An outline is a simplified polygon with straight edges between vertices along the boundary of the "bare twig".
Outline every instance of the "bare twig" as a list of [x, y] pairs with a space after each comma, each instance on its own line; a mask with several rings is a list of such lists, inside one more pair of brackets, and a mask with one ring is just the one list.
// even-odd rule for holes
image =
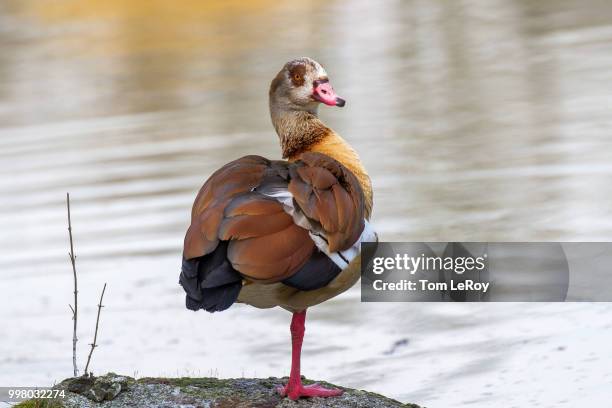
[[103, 307], [102, 302], [106, 287], [106, 282], [101, 293], [100, 300], [98, 305], [98, 309], [96, 323], [94, 336], [93, 343], [89, 344], [91, 345], [91, 349], [88, 356], [87, 362], [85, 368], [85, 375], [87, 375], [91, 357], [96, 346], [98, 345], [96, 344], [99, 322], [99, 321], [101, 309]]
[[78, 377], [78, 371], [76, 357], [77, 331], [77, 322], [78, 312], [77, 293], [78, 295], [77, 284], [76, 259], [74, 252], [71, 221], [70, 204], [70, 197], [68, 192], [66, 196], [68, 223], [68, 228], [70, 243], [70, 249], [69, 256], [72, 267], [74, 284], [74, 307], [69, 305], [72, 311], [73, 329], [73, 371], [74, 377]]

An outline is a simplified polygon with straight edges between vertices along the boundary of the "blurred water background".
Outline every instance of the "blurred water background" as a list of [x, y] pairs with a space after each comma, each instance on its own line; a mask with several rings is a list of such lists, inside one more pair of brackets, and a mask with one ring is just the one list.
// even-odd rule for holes
[[[321, 108], [321, 116], [359, 151], [375, 186], [374, 223], [382, 240], [447, 241], [604, 241], [612, 239], [612, 3], [604, 0], [480, 1], [239, 1], [3, 0], [0, 9], [0, 385], [47, 385], [71, 375], [72, 277], [67, 255], [65, 193], [70, 190], [80, 285], [79, 360], [82, 368], [93, 332], [97, 299], [103, 283], [108, 282], [99, 340], [92, 364], [95, 373], [112, 371], [139, 376], [216, 375], [222, 377], [287, 375], [289, 370], [289, 314], [282, 310], [258, 310], [238, 305], [218, 315], [185, 311], [182, 289], [177, 285], [182, 241], [195, 192], [211, 172], [228, 161], [247, 154], [281, 157], [267, 111], [268, 83], [286, 60], [307, 54], [324, 64], [337, 92], [349, 101], [344, 109]], [[524, 407], [607, 406], [612, 396], [612, 309], [609, 304], [360, 304], [358, 287], [310, 312], [304, 349], [303, 374], [352, 387], [364, 388], [432, 408], [467, 406]]]

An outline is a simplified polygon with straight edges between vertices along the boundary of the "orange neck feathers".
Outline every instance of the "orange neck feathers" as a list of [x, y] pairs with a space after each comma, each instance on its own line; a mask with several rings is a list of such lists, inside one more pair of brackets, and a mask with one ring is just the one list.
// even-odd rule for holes
[[279, 115], [272, 115], [272, 121], [279, 137], [282, 150], [283, 158], [288, 158], [295, 157], [300, 154], [309, 151], [313, 145], [323, 140], [331, 131], [331, 130], [322, 123], [315, 114], [305, 111], [286, 111]]
[[369, 220], [373, 204], [373, 198], [372, 187], [370, 178], [362, 164], [356, 151], [339, 135], [331, 129], [324, 125], [322, 121], [313, 113], [305, 111], [287, 111], [280, 115], [272, 114], [272, 121], [279, 136], [283, 157], [291, 161], [296, 160], [301, 153], [308, 152], [316, 152], [324, 154], [333, 158], [345, 166], [357, 177], [365, 195], [366, 216]]
[[365, 197], [365, 210], [366, 218], [369, 219], [371, 214], [373, 203], [373, 195], [371, 181], [357, 153], [349, 144], [349, 143], [331, 129], [329, 129], [329, 133], [319, 141], [310, 146], [309, 151], [318, 152], [324, 154], [333, 158], [342, 164], [352, 172], [357, 178], [363, 190]]

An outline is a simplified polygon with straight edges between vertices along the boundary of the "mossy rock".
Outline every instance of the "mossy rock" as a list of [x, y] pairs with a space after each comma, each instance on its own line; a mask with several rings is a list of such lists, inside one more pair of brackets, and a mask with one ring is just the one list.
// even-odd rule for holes
[[[343, 387], [319, 381], [319, 383], [327, 387], [341, 388], [345, 391], [342, 396], [330, 398], [311, 398], [294, 401], [280, 397], [276, 391], [277, 386], [287, 383], [287, 378], [278, 378], [272, 377], [263, 379], [249, 378], [229, 379], [203, 378], [144, 378], [136, 380], [130, 377], [110, 373], [104, 376], [93, 378], [80, 377], [64, 380], [54, 388], [66, 390], [66, 398], [53, 401], [26, 401], [16, 406], [20, 408], [145, 408], [298, 408], [348, 408], [421, 408], [413, 404], [404, 404], [377, 394]], [[304, 378], [305, 385], [314, 382]]]
[[50, 399], [35, 399], [31, 400], [25, 401], [14, 406], [13, 408], [64, 408], [63, 404], [60, 400]]

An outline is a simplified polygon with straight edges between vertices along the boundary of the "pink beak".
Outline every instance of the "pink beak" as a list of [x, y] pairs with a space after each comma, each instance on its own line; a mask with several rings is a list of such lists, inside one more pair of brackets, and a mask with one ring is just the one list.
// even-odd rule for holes
[[329, 106], [334, 106], [343, 107], [346, 102], [345, 100], [336, 95], [331, 85], [327, 79], [323, 79], [314, 81], [313, 95], [312, 95], [314, 99], [323, 103]]

